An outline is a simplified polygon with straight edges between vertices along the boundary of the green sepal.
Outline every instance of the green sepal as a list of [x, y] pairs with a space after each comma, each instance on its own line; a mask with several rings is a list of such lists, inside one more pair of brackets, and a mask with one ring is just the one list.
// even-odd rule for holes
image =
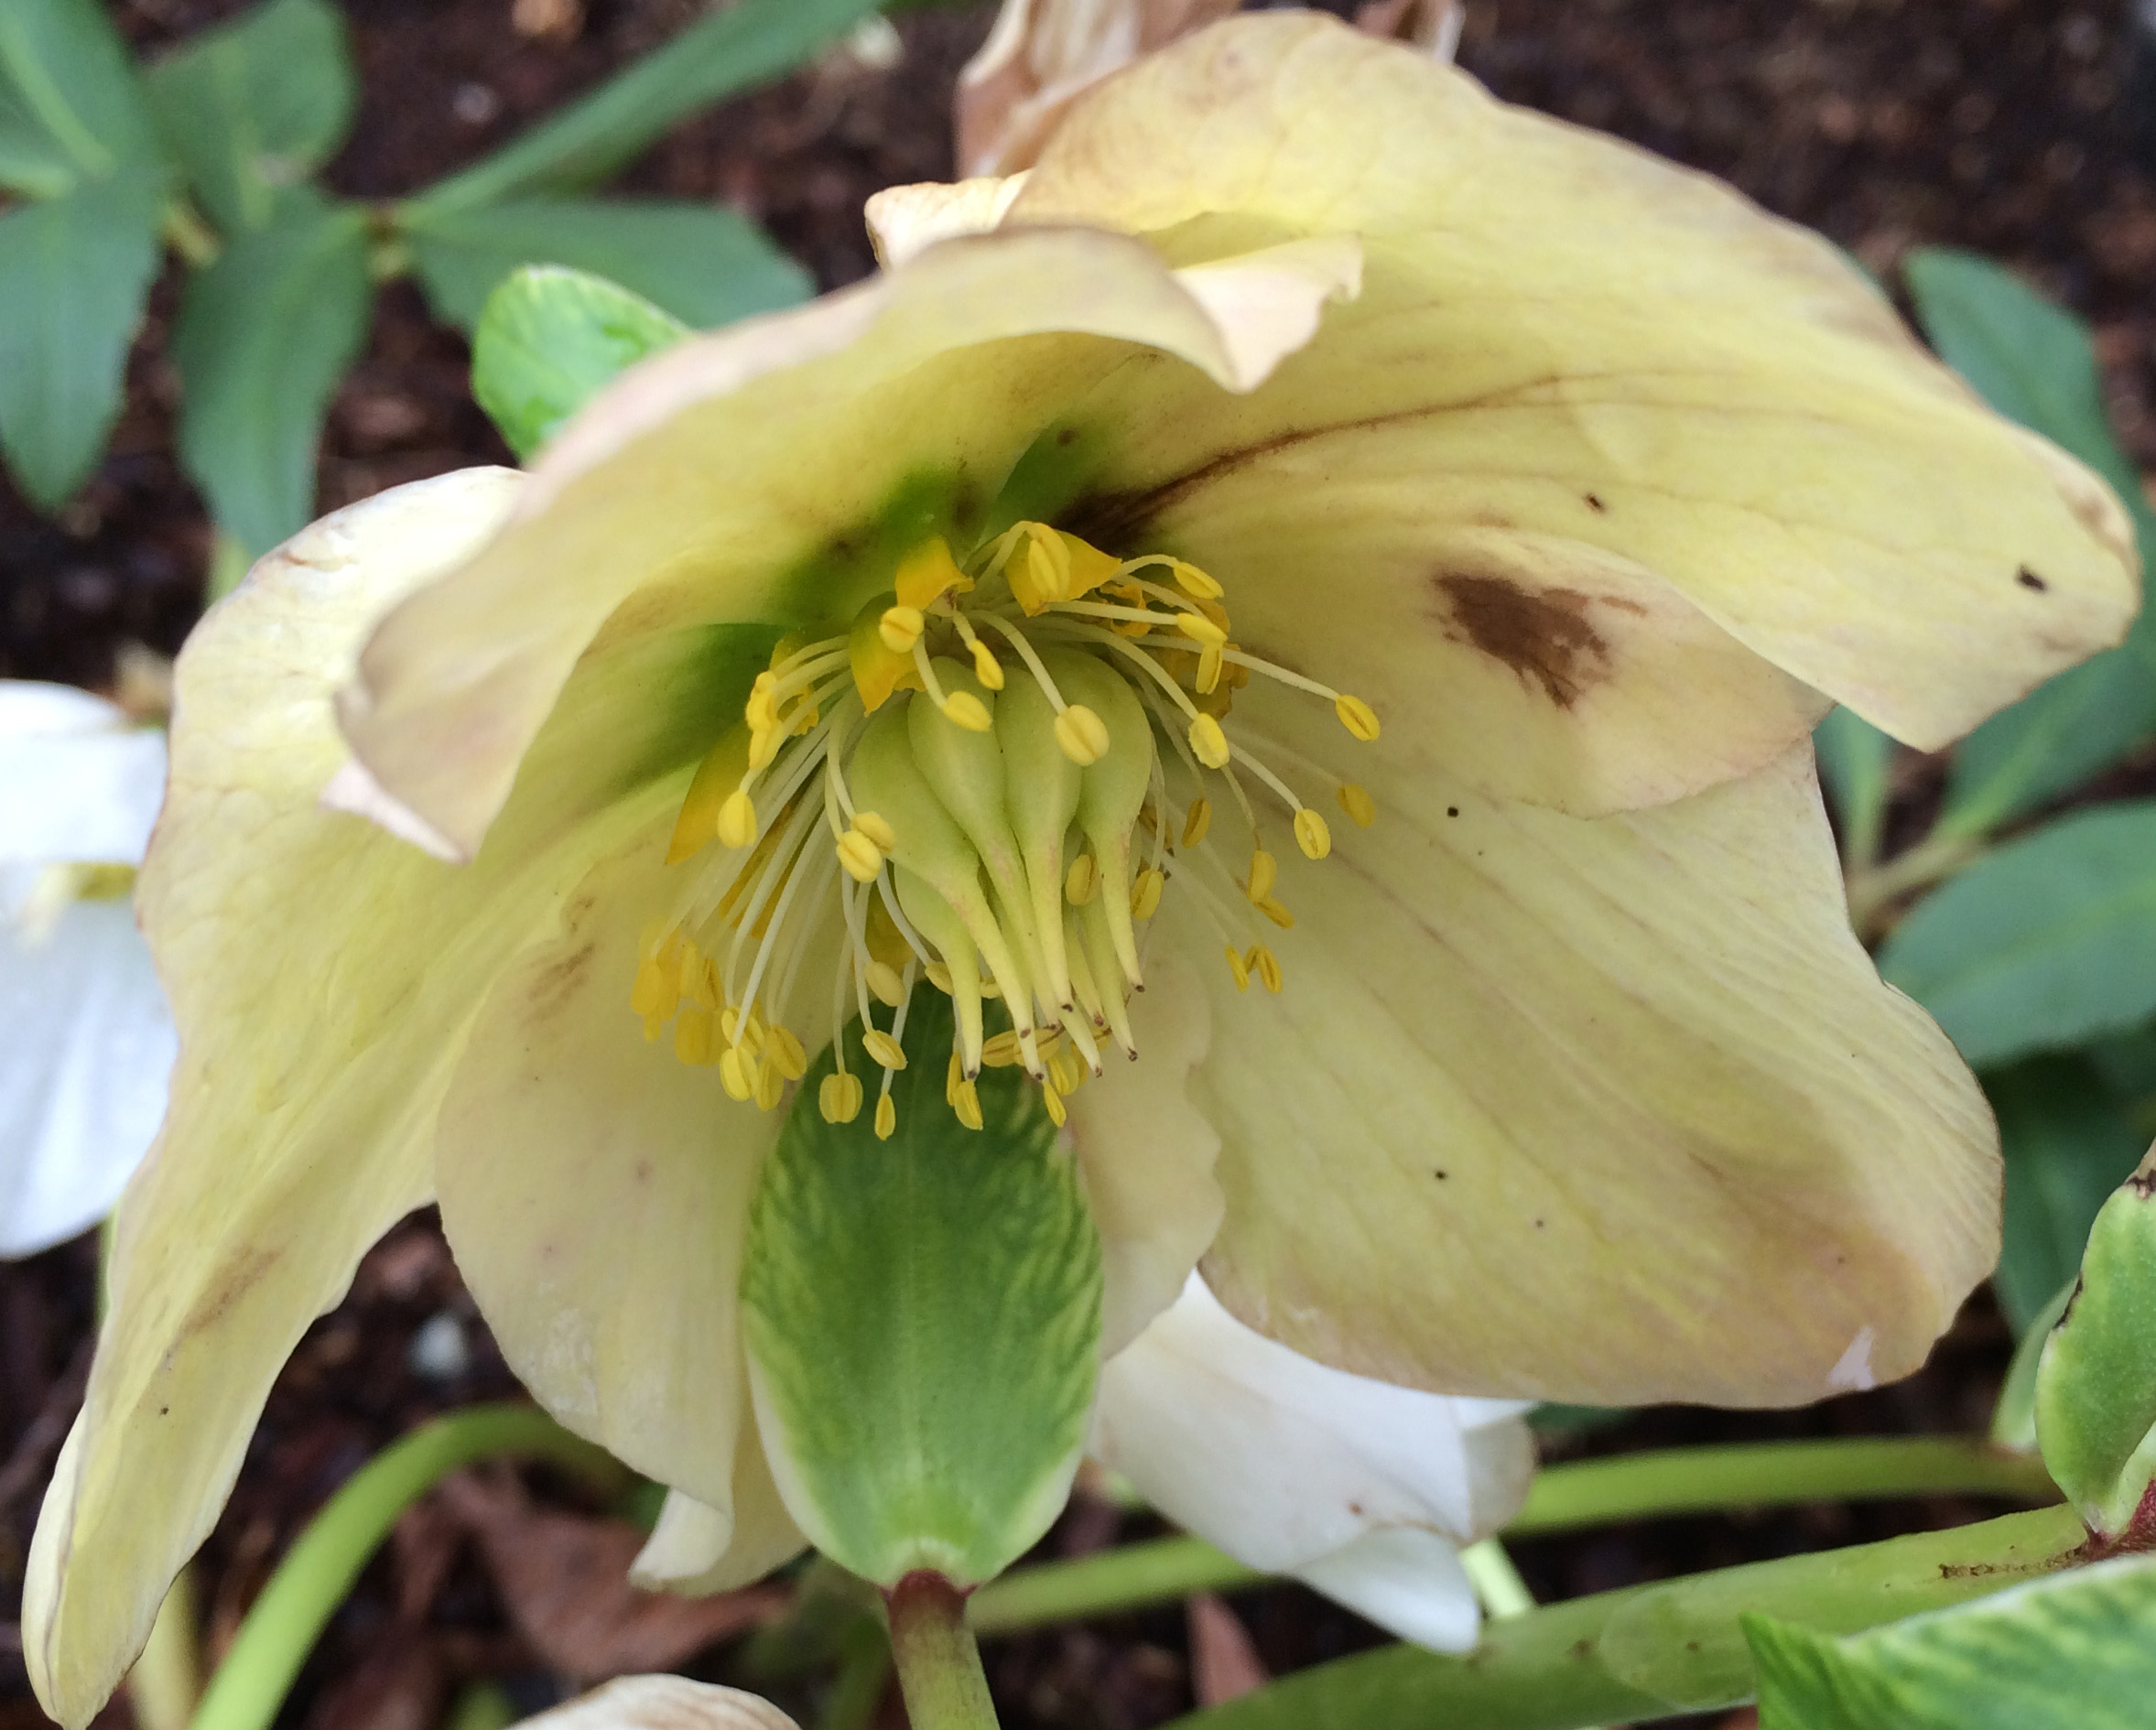
[[528, 459], [585, 402], [628, 366], [688, 336], [688, 327], [646, 299], [604, 278], [563, 266], [543, 265], [517, 268], [489, 296], [473, 337], [471, 383], [474, 396], [520, 459]]
[[966, 1130], [944, 1098], [953, 1022], [947, 998], [926, 987], [913, 996], [903, 1045], [909, 1062], [894, 1078], [896, 1133], [883, 1141], [872, 1131], [879, 1072], [863, 1054], [855, 1027], [845, 1034], [847, 1068], [867, 1084], [867, 1098], [850, 1124], [825, 1122], [818, 1095], [835, 1061], [828, 1049], [805, 1077], [753, 1204], [742, 1300], [755, 1412], [776, 1481], [792, 1516], [821, 1551], [852, 1573], [888, 1587], [915, 1570], [934, 1570], [962, 1587], [990, 1579], [1036, 1541], [1062, 1507], [1077, 1467], [1097, 1379], [1102, 1274], [1100, 1245], [1075, 1166], [1034, 1089], [1016, 1068], [985, 1068], [976, 1083], [985, 1129]]
[[2044, 1463], [2062, 1490], [2096, 1536], [2113, 1540], [2127, 1530], [2156, 1476], [2156, 1152], [2103, 1206], [2088, 1238], [2079, 1286], [2043, 1350], [2037, 1375], [2036, 1422]]
[[1842, 1639], [1756, 1615], [1741, 1619], [1759, 1674], [1760, 1730], [2134, 1730], [2149, 1722], [2151, 1695], [2156, 1692], [2156, 1558], [2133, 1557], [2077, 1571]]

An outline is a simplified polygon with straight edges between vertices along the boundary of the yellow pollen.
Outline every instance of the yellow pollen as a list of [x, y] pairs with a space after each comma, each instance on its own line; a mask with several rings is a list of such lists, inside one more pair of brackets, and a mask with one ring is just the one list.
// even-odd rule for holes
[[1180, 559], [1169, 561], [1175, 582], [1187, 593], [1199, 600], [1218, 600], [1225, 593], [1222, 585], [1207, 572]]
[[985, 706], [972, 693], [960, 691], [950, 694], [942, 705], [942, 714], [956, 725], [973, 732], [988, 732], [991, 726], [991, 719]]
[[837, 1124], [851, 1122], [858, 1115], [863, 1101], [863, 1090], [861, 1079], [850, 1074], [835, 1073], [825, 1077], [819, 1085], [818, 1102], [821, 1114], [827, 1122]]
[[1217, 719], [1210, 715], [1201, 713], [1193, 719], [1188, 728], [1188, 741], [1198, 761], [1208, 769], [1221, 769], [1229, 763], [1230, 754], [1225, 733]]
[[1067, 902], [1075, 906], [1083, 906], [1091, 900], [1098, 885], [1098, 871], [1091, 854], [1080, 854], [1071, 861], [1066, 877], [1065, 892]]
[[728, 1048], [721, 1055], [719, 1065], [721, 1083], [728, 1095], [737, 1101], [745, 1102], [754, 1097], [758, 1076], [756, 1060], [738, 1044]]
[[1336, 713], [1343, 725], [1358, 740], [1368, 743], [1380, 736], [1380, 725], [1377, 716], [1366, 702], [1350, 695], [1341, 695], [1335, 701]]
[[976, 637], [970, 646], [972, 662], [976, 676], [983, 687], [991, 691], [1001, 691], [1004, 687], [1005, 680], [1002, 666], [986, 644]]
[[887, 854], [896, 847], [896, 835], [889, 822], [873, 811], [856, 811], [852, 826], [874, 843], [879, 849]]
[[788, 1081], [798, 1081], [805, 1076], [807, 1066], [807, 1054], [799, 1039], [787, 1028], [775, 1024], [769, 1031], [765, 1061]]
[[875, 997], [888, 1007], [895, 1009], [905, 1000], [903, 979], [897, 969], [880, 960], [871, 960], [863, 969], [865, 982]]
[[737, 788], [720, 807], [716, 824], [718, 838], [727, 848], [736, 849], [746, 848], [754, 841], [757, 832], [757, 817], [753, 803], [748, 794]]
[[1132, 899], [1132, 917], [1138, 920], [1150, 919], [1157, 910], [1165, 885], [1165, 874], [1156, 868], [1148, 868], [1140, 874], [1133, 886]]
[[1192, 802], [1186, 813], [1182, 837], [1182, 845], [1186, 848], [1194, 847], [1203, 840], [1209, 827], [1212, 808], [1207, 799], [1200, 797]]
[[887, 1092], [879, 1097], [873, 1120], [874, 1134], [881, 1141], [889, 1141], [896, 1130], [896, 1111], [894, 1102]]
[[862, 1034], [863, 1046], [871, 1057], [883, 1068], [894, 1071], [905, 1068], [907, 1060], [904, 1050], [894, 1039], [882, 1030], [869, 1028]]
[[1250, 980], [1250, 969], [1242, 952], [1230, 945], [1226, 950], [1227, 960], [1239, 992], [1247, 990]]
[[1338, 796], [1340, 806], [1358, 827], [1366, 828], [1371, 827], [1376, 817], [1376, 807], [1372, 797], [1366, 788], [1358, 784], [1349, 783], [1339, 788]]
[[840, 836], [836, 842], [836, 851], [840, 863], [852, 879], [864, 884], [873, 881], [881, 870], [884, 855], [874, 840], [860, 827], [858, 823]]
[[1262, 848], [1252, 852], [1246, 887], [1249, 899], [1252, 903], [1262, 903], [1270, 897], [1277, 877], [1277, 860]]
[[1297, 811], [1294, 819], [1294, 830], [1298, 845], [1306, 857], [1313, 860], [1321, 860], [1327, 857], [1331, 849], [1331, 839], [1329, 828], [1322, 816], [1313, 808], [1306, 806]]
[[1279, 928], [1284, 930], [1292, 929], [1295, 923], [1294, 916], [1286, 907], [1275, 898], [1269, 896], [1254, 903], [1260, 913]]
[[885, 610], [881, 615], [878, 625], [878, 636], [884, 646], [895, 654], [907, 654], [920, 639], [926, 627], [924, 616], [919, 607], [894, 605]]
[[1065, 1097], [1078, 1090], [1087, 1076], [1083, 1062], [1069, 1046], [1059, 1048], [1048, 1056], [1047, 1063], [1049, 1084]]
[[1042, 1089], [1044, 1104], [1054, 1125], [1059, 1129], [1066, 1125], [1067, 1115], [1062, 1096], [1052, 1083], [1043, 1083]]
[[975, 1083], [970, 1080], [961, 1080], [953, 1091], [950, 1103], [959, 1120], [968, 1130], [977, 1131], [983, 1130], [984, 1119]]
[[1201, 614], [1182, 611], [1175, 615], [1175, 622], [1182, 633], [1205, 648], [1219, 650], [1224, 647], [1227, 640], [1225, 631]]
[[767, 1058], [759, 1065], [754, 1094], [755, 1102], [760, 1109], [768, 1111], [776, 1108], [783, 1098], [786, 1078], [775, 1062]]
[[1263, 945], [1252, 946], [1247, 958], [1249, 967], [1261, 979], [1268, 992], [1277, 995], [1283, 989], [1282, 972], [1278, 961]]
[[954, 1049], [950, 1054], [947, 1065], [946, 1087], [946, 1103], [950, 1104], [955, 1101], [957, 1088], [965, 1078], [959, 1053]]
[[982, 1050], [982, 1061], [987, 1066], [1002, 1067], [1014, 1065], [1021, 1061], [1022, 1052], [1019, 1037], [1015, 1032], [1007, 1030], [989, 1037], [984, 1043]]
[[1054, 737], [1067, 758], [1082, 767], [1089, 767], [1097, 762], [1108, 752], [1110, 738], [1105, 723], [1094, 710], [1081, 704], [1069, 704], [1057, 714], [1053, 724]]
[[1223, 649], [1219, 645], [1208, 644], [1201, 649], [1196, 687], [1199, 695], [1210, 695], [1217, 689], [1224, 665]]

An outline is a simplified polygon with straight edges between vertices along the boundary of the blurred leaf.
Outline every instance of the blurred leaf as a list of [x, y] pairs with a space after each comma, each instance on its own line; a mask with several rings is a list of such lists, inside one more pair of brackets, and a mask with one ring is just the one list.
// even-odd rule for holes
[[1896, 744], [1891, 738], [1847, 708], [1837, 707], [1822, 719], [1813, 734], [1820, 776], [1831, 798], [1839, 826], [1845, 860], [1857, 862], [1869, 861], [1877, 856], [1889, 795], [1889, 772]]
[[127, 352], [160, 257], [157, 239], [164, 179], [156, 170], [135, 169], [82, 184], [62, 196], [0, 215], [0, 446], [26, 496], [48, 511], [65, 502], [93, 470], [121, 406]]
[[37, 198], [58, 197], [81, 180], [101, 178], [156, 160], [156, 144], [138, 79], [106, 8], [93, 0], [0, 0], [0, 185]]
[[708, 15], [548, 122], [544, 123], [494, 154], [421, 194], [406, 211], [465, 209], [525, 195], [587, 189], [630, 161], [678, 123], [739, 92], [778, 78], [803, 63], [877, 7], [877, 0], [739, 0], [738, 4]]
[[2151, 1692], [2156, 1692], [2156, 1558], [2135, 1557], [2074, 1571], [1951, 1608], [1840, 1639], [1756, 1615], [1742, 1620], [1759, 1673], [1760, 1730], [2132, 1730], [2148, 1724]]
[[2138, 800], [2077, 812], [1988, 855], [1920, 904], [1894, 931], [1880, 953], [1881, 973], [1932, 1012], [1971, 1064], [1980, 1066], [2132, 1028], [2156, 1012], [2156, 802]]
[[2123, 1112], [2144, 1137], [2156, 1137], [2156, 1030], [2146, 1026], [2086, 1043], [2082, 1053], [2095, 1069]]
[[184, 465], [205, 493], [219, 526], [255, 556], [297, 532], [312, 515], [316, 452], [328, 402], [364, 338], [371, 300], [364, 213], [355, 206], [332, 204], [308, 187], [287, 193], [271, 225], [236, 237], [213, 264], [189, 283], [172, 346], [186, 393], [179, 439]]
[[[2110, 431], [2092, 344], [2085, 326], [2000, 267], [1971, 254], [1927, 248], [1912, 255], [1905, 273], [1921, 320], [1935, 349], [1997, 409], [2055, 442], [2101, 474], [2128, 503], [2143, 552], [2156, 545], [2156, 530], [2135, 468]], [[1956, 751], [1939, 827], [1947, 834], [1976, 835], [2077, 786], [2156, 731], [2156, 613], [2145, 611], [2124, 644], [2061, 675], [1979, 728]]]
[[607, 201], [531, 199], [474, 210], [411, 211], [407, 232], [421, 280], [438, 316], [468, 330], [475, 327], [492, 293], [512, 271], [525, 265], [558, 265], [601, 276], [628, 288], [692, 326], [710, 328], [807, 298], [810, 279], [749, 220], [722, 209], [669, 200]]
[[273, 220], [280, 190], [299, 184], [333, 155], [349, 131], [358, 97], [342, 16], [325, 0], [270, 0], [228, 25], [200, 32], [152, 69], [146, 83], [159, 125], [210, 216], [229, 233], [262, 227]]
[[2092, 1224], [2107, 1197], [2134, 1168], [2148, 1141], [2121, 1111], [2091, 1065], [2078, 1057], [2042, 1057], [1985, 1075], [1984, 1086], [1999, 1119], [2005, 1160], [2004, 1243], [1994, 1285], [2017, 1336], [2026, 1333], [2078, 1268]]
[[2107, 1199], [2087, 1240], [2078, 1287], [2043, 1351], [2037, 1376], [2036, 1421], [2045, 1466], [2094, 1534], [2117, 1539], [2132, 1523], [2156, 1473], [2156, 1154]]
[[555, 265], [516, 269], [489, 297], [473, 336], [471, 376], [473, 395], [520, 459], [528, 458], [583, 403], [628, 365], [689, 335], [688, 328], [648, 301], [601, 277]]

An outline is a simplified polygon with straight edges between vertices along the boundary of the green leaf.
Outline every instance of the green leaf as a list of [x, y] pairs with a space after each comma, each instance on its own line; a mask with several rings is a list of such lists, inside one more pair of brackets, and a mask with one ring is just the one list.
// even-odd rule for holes
[[548, 122], [528, 132], [499, 152], [425, 191], [407, 210], [466, 209], [535, 193], [579, 190], [593, 185], [636, 157], [676, 124], [738, 92], [785, 75], [878, 7], [877, 0], [742, 0], [705, 16]]
[[2026, 1333], [2062, 1287], [2072, 1281], [2098, 1210], [2140, 1158], [2148, 1141], [2113, 1100], [2098, 1075], [2081, 1058], [2052, 1055], [1985, 1075], [1984, 1085], [1999, 1123], [2005, 1160], [2004, 1244], [1994, 1281], [2001, 1303], [2018, 1335]]
[[1866, 862], [1877, 857], [1889, 796], [1889, 772], [1896, 744], [1891, 737], [1847, 708], [1836, 707], [1822, 719], [1813, 733], [1820, 776], [1832, 800], [1840, 828], [1844, 859]]
[[0, 186], [39, 198], [58, 197], [80, 182], [104, 178], [156, 161], [156, 144], [142, 91], [124, 43], [103, 6], [92, 0], [0, 0]]
[[1743, 1625], [1758, 1669], [1761, 1730], [2138, 1730], [2148, 1724], [2156, 1675], [2156, 1558], [2132, 1557], [2086, 1568], [1850, 1638], [1837, 1638], [1760, 1616], [1747, 1616]]
[[232, 23], [200, 32], [152, 69], [146, 83], [160, 129], [209, 214], [229, 233], [264, 227], [276, 213], [279, 192], [300, 183], [334, 155], [349, 130], [359, 97], [342, 16], [324, 0], [269, 0]]
[[1982, 859], [1919, 905], [1891, 936], [1879, 957], [1885, 977], [1925, 1006], [1974, 1065], [1992, 1064], [2133, 1027], [2156, 1012], [2156, 801], [2137, 801], [2076, 812]]
[[869, 1081], [869, 1099], [851, 1124], [828, 1124], [818, 1107], [820, 1083], [834, 1068], [829, 1051], [809, 1071], [753, 1200], [742, 1292], [752, 1383], [760, 1429], [789, 1510], [818, 1548], [852, 1573], [888, 1587], [915, 1569], [934, 1569], [961, 1586], [990, 1579], [1036, 1541], [1063, 1506], [1078, 1461], [1098, 1376], [1101, 1251], [1074, 1167], [1035, 1092], [1014, 1067], [984, 1069], [977, 1082], [985, 1130], [964, 1130], [944, 1097], [953, 1022], [947, 998], [926, 986], [913, 995], [905, 1045], [908, 1065], [895, 1076], [896, 1134], [883, 1141], [872, 1131], [878, 1071], [860, 1051], [857, 1024], [847, 1033], [850, 1072]]
[[364, 338], [372, 298], [364, 213], [356, 206], [331, 204], [309, 187], [287, 192], [272, 224], [237, 236], [216, 261], [189, 283], [172, 347], [186, 393], [179, 438], [183, 463], [205, 493], [219, 526], [257, 556], [298, 531], [312, 515], [316, 451], [328, 403]]
[[2079, 1280], [2076, 1272], [2058, 1288], [2023, 1333], [2011, 1359], [1992, 1419], [1989, 1439], [1996, 1446], [2021, 1454], [2036, 1454], [2039, 1447], [2036, 1427], [2036, 1381], [2041, 1357], [2050, 1334], [2062, 1318]]
[[2156, 1475], [2156, 1153], [2110, 1197], [2099, 1213], [2083, 1258], [2080, 1285], [2044, 1350], [2038, 1371], [2036, 1411], [2038, 1432], [2046, 1467], [2094, 1533], [2114, 1538], [2127, 1530]]
[[[1911, 256], [1906, 276], [1922, 322], [1935, 349], [1997, 409], [2057, 443], [2102, 475], [2128, 503], [2143, 552], [2156, 545], [2156, 524], [2143, 500], [2138, 473], [2109, 429], [2093, 346], [2084, 326], [1997, 265], [1971, 254], [1927, 248]], [[1939, 827], [1947, 834], [1976, 835], [2081, 784], [2156, 730], [2156, 617], [2146, 611], [2124, 644], [2065, 672], [1977, 730], [1956, 752]]]
[[688, 328], [648, 301], [601, 277], [557, 266], [518, 268], [489, 297], [472, 339], [472, 394], [520, 459], [528, 458], [588, 399], [625, 368], [689, 335]]
[[755, 224], [730, 211], [689, 203], [655, 200], [613, 201], [531, 199], [469, 211], [410, 211], [407, 232], [420, 279], [438, 315], [466, 330], [474, 328], [494, 289], [520, 265], [558, 265], [604, 277], [642, 296], [691, 326], [708, 328], [806, 299], [812, 287], [807, 274], [777, 249]]
[[127, 354], [157, 262], [163, 177], [153, 171], [134, 171], [82, 184], [65, 195], [0, 215], [0, 447], [27, 497], [49, 511], [65, 502], [93, 470], [121, 406]]

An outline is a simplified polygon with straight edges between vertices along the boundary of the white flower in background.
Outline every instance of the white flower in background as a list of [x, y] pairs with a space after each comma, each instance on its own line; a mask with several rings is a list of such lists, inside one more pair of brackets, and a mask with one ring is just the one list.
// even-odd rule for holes
[[114, 704], [67, 686], [0, 680], [0, 1256], [26, 1256], [77, 1235], [108, 1212], [158, 1129], [177, 1043], [173, 1024], [132, 907], [132, 883], [162, 799], [166, 758], [163, 732], [136, 726]]

